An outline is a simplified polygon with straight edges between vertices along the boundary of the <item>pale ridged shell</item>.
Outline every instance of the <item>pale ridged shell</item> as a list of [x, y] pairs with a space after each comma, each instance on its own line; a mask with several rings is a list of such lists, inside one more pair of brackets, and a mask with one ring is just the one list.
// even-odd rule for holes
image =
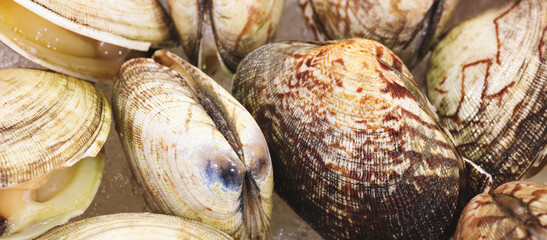
[[95, 156], [101, 149], [108, 135], [111, 121], [110, 107], [101, 90], [87, 82], [70, 77], [50, 72], [26, 69], [1, 69], [0, 74], [0, 127], [0, 188], [9, 188], [36, 178], [62, 167], [68, 167], [83, 158]]
[[[270, 146], [276, 179], [276, 190], [310, 225], [327, 238], [344, 239], [439, 238], [449, 233], [448, 226], [455, 221], [456, 209], [463, 192], [463, 165], [450, 141], [428, 112], [429, 103], [419, 104], [420, 94], [413, 79], [401, 78], [401, 72], [410, 77], [409, 71], [391, 51], [377, 42], [361, 39], [352, 39], [344, 41], [321, 43], [304, 43], [292, 42], [269, 44], [255, 50], [242, 61], [234, 78], [234, 95], [253, 115], [263, 130]], [[383, 64], [393, 65], [393, 70]]]
[[120, 213], [95, 217], [64, 225], [51, 230], [36, 240], [57, 239], [84, 240], [85, 239], [152, 239], [189, 239], [202, 240], [233, 239], [225, 233], [208, 226], [181, 218], [170, 216], [157, 214], [143, 213]]
[[[547, 146], [547, 2], [540, 0], [522, 0], [512, 2], [486, 12], [457, 26], [441, 41], [432, 54], [427, 75], [428, 96], [438, 111], [441, 120], [454, 137], [456, 145], [463, 157], [471, 160], [493, 176], [494, 187], [509, 181], [518, 180], [535, 161], [545, 156]], [[483, 182], [468, 174], [473, 183], [469, 186], [479, 192], [485, 187]]]
[[21, 5], [55, 24], [84, 36], [87, 36], [95, 39], [131, 49], [143, 51], [147, 51], [152, 44], [156, 45], [164, 43], [170, 39], [169, 26], [170, 23], [167, 15], [156, 0], [67, 0], [62, 1], [52, 0], [13, 0]]
[[298, 0], [305, 18], [319, 40], [334, 39], [342, 39], [358, 37], [379, 41], [397, 54], [408, 66], [413, 67], [428, 51], [430, 46], [441, 34], [459, 0], [407, 0], [403, 1], [397, 0], [349, 0], [345, 1], [331, 0]]
[[196, 1], [168, 0], [169, 7], [173, 17], [173, 20], [181, 38], [183, 47], [190, 60], [194, 64], [198, 64], [198, 60], [200, 56], [202, 35], [205, 31], [206, 24], [211, 23], [215, 37], [218, 52], [223, 62], [231, 72], [235, 71], [240, 61], [250, 52], [256, 48], [270, 41], [274, 34], [282, 14], [284, 0], [265, 0], [261, 1], [249, 0], [226, 0]]
[[142, 58], [131, 60], [123, 65], [113, 89], [113, 102], [118, 130], [127, 157], [139, 184], [143, 187], [148, 202], [154, 211], [195, 219], [225, 232], [236, 238], [264, 238], [268, 233], [272, 208], [273, 174], [268, 148], [263, 135], [252, 117], [230, 94], [199, 70], [173, 54], [163, 51], [157, 51], [154, 55], [155, 60]]
[[502, 185], [492, 192], [492, 194], [482, 194], [478, 195], [471, 200], [465, 208], [461, 215], [455, 235], [455, 240], [472, 239], [535, 239], [539, 240], [547, 238], [547, 186], [535, 183], [527, 182], [510, 182]]
[[76, 77], [92, 81], [112, 82], [118, 69], [125, 60], [133, 55], [142, 53], [132, 52], [128, 49], [147, 51], [151, 45], [164, 44], [172, 38], [169, 26], [170, 22], [165, 12], [155, 0], [140, 1], [128, 0], [105, 1], [101, 0], [86, 1], [10, 0], [1, 2], [0, 15], [0, 40], [22, 56], [46, 68]]

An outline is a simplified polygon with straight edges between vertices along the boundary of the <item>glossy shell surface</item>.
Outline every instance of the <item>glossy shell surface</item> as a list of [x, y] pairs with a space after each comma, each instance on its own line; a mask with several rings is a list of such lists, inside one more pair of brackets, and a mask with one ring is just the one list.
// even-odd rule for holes
[[447, 233], [455, 214], [462, 188], [462, 164], [448, 138], [436, 122], [428, 103], [400, 59], [384, 46], [376, 42], [362, 39], [353, 39], [324, 43], [309, 43], [287, 42], [265, 45], [252, 52], [240, 65], [234, 79], [234, 95], [253, 115], [263, 130], [271, 150], [276, 180], [276, 190], [301, 217], [325, 237], [334, 239], [437, 238]]
[[[454, 137], [456, 146], [464, 158], [469, 159], [492, 175], [495, 187], [509, 181], [518, 180], [535, 161], [544, 157], [547, 149], [547, 2], [536, 0], [522, 0], [510, 2], [498, 8], [490, 10], [472, 19], [462, 23], [448, 33], [435, 49], [430, 60], [427, 75], [427, 85], [429, 98], [438, 111], [441, 120]], [[477, 192], [484, 188], [484, 183], [472, 177], [471, 187]]]
[[110, 128], [111, 118], [110, 107], [101, 90], [87, 82], [70, 77], [46, 71], [26, 69], [1, 69], [0, 74], [0, 137], [0, 177], [0, 188], [7, 188], [15, 186], [44, 175], [59, 168], [71, 166], [82, 158], [95, 156], [100, 150], [105, 142]]
[[201, 1], [175, 0], [168, 0], [169, 7], [173, 20], [178, 31], [184, 49], [189, 58], [191, 63], [201, 65], [199, 60], [202, 49], [202, 39], [205, 32], [205, 28], [211, 26], [213, 31], [218, 53], [223, 62], [230, 71], [235, 71], [239, 63], [248, 53], [272, 39], [281, 17], [283, 8], [284, 0], [265, 0], [261, 1], [249, 0], [223, 0]]
[[510, 182], [502, 185], [492, 192], [492, 194], [482, 194], [478, 195], [471, 200], [463, 211], [454, 237], [456, 240], [465, 239], [543, 239], [547, 238], [547, 186], [536, 183], [526, 182]]
[[299, 0], [304, 16], [319, 40], [334, 39], [343, 39], [357, 37], [375, 40], [380, 42], [395, 52], [409, 66], [414, 66], [428, 51], [430, 46], [439, 36], [450, 18], [459, 0], [407, 0], [403, 1], [397, 0], [348, 0], [344, 1], [332, 0]]
[[220, 231], [205, 225], [192, 221], [177, 217], [158, 214], [144, 213], [118, 213], [120, 214], [105, 215], [82, 220], [61, 226], [51, 230], [36, 240], [57, 239], [90, 240], [95, 239], [158, 239], [174, 239], [205, 240], [219, 240], [223, 239], [228, 240], [233, 238]]
[[272, 208], [273, 172], [267, 144], [258, 126], [250, 114], [226, 91], [198, 69], [171, 53], [164, 51], [157, 51], [154, 55], [154, 60], [141, 58], [128, 61], [123, 65], [113, 90], [113, 102], [118, 130], [126, 154], [137, 180], [143, 188], [150, 207], [155, 211], [195, 219], [225, 232], [237, 239], [249, 239], [264, 238], [268, 233]]
[[112, 82], [121, 64], [128, 58], [142, 53], [130, 50], [146, 51], [152, 46], [166, 44], [172, 39], [173, 35], [170, 31], [170, 22], [166, 13], [155, 0], [138, 1], [130, 0], [115, 0], [111, 1], [97, 0], [88, 1], [10, 0], [0, 2], [0, 40], [24, 57], [46, 68], [76, 77], [92, 81], [103, 82]]

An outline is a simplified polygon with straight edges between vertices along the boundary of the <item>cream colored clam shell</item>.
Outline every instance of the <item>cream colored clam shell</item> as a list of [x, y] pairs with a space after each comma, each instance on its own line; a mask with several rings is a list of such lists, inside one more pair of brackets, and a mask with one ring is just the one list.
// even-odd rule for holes
[[[449, 32], [434, 50], [430, 59], [427, 74], [427, 85], [429, 98], [438, 111], [441, 120], [454, 137], [456, 145], [462, 156], [469, 159], [492, 175], [494, 182], [494, 188], [506, 182], [518, 180], [533, 163], [547, 154], [547, 4], [546, 0], [520, 0], [508, 2], [500, 7], [485, 12], [474, 18], [462, 23]], [[485, 188], [483, 183], [473, 179], [473, 188]]]
[[221, 0], [203, 1], [181, 0], [168, 0], [169, 6], [172, 17], [182, 42], [183, 48], [193, 64], [199, 64], [202, 37], [208, 24], [212, 26], [215, 37], [218, 53], [223, 62], [230, 71], [235, 72], [239, 63], [249, 52], [271, 40], [280, 20], [283, 8], [284, 0], [265, 0], [261, 1], [249, 0]]
[[0, 127], [0, 188], [7, 188], [18, 185], [62, 167], [69, 167], [81, 159], [87, 157], [95, 156], [103, 146], [109, 132], [111, 120], [110, 106], [100, 89], [87, 82], [70, 77], [46, 71], [25, 69], [1, 69], [0, 74]]
[[[26, 58], [46, 68], [76, 77], [92, 81], [112, 82], [119, 67], [129, 57], [136, 53], [128, 53], [131, 49], [141, 51], [147, 51], [151, 46], [164, 45], [174, 36], [170, 31], [170, 23], [166, 13], [155, 0], [138, 1], [132, 0], [51, 1], [43, 0], [6, 0], [1, 4], [10, 6], [0, 10], [0, 40]], [[72, 46], [71, 50], [63, 49]]]
[[38, 240], [53, 239], [87, 240], [98, 239], [141, 239], [145, 240], [154, 239], [188, 239], [203, 240], [232, 239], [230, 236], [220, 231], [205, 225], [192, 221], [181, 218], [170, 216], [157, 214], [143, 213], [120, 213], [95, 217], [64, 225], [51, 230], [38, 238]]
[[62, 1], [54, 0], [15, 0], [16, 2], [44, 18], [56, 24], [81, 35], [87, 36], [95, 39], [131, 49], [143, 51], [147, 51], [152, 44], [159, 44], [164, 42], [170, 38], [169, 27], [169, 21], [166, 14], [156, 0], [66, 0]]
[[154, 211], [195, 219], [221, 230], [236, 238], [261, 238], [268, 235], [272, 206], [273, 175], [268, 148], [263, 135], [251, 115], [226, 91], [198, 69], [174, 55], [164, 51], [157, 51], [152, 59], [132, 59], [123, 65], [113, 89], [113, 106], [119, 133], [127, 157], [137, 180], [143, 188], [149, 204]]

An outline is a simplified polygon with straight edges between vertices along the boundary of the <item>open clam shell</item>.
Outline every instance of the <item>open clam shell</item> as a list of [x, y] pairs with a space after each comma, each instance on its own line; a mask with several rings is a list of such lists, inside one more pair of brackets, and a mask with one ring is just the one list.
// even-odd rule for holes
[[192, 64], [197, 65], [201, 65], [202, 38], [205, 32], [205, 28], [210, 24], [214, 34], [219, 57], [223, 63], [231, 72], [235, 72], [239, 63], [249, 52], [271, 40], [281, 18], [284, 0], [266, 0], [262, 1], [248, 0], [221, 0], [203, 1], [169, 0], [169, 6], [172, 17], [182, 42], [183, 47]]
[[299, 0], [304, 17], [319, 40], [353, 38], [357, 37], [375, 40], [380, 42], [392, 50], [404, 61], [407, 66], [413, 67], [428, 52], [430, 47], [438, 38], [451, 16], [459, 0], [407, 0], [403, 1], [369, 0], [350, 0], [346, 1], [328, 0]]
[[104, 161], [100, 151], [106, 139], [110, 128], [111, 116], [109, 105], [101, 90], [84, 81], [51, 72], [26, 69], [1, 69], [0, 74], [0, 167], [0, 236], [4, 238], [19, 237], [30, 238], [66, 221], [70, 218], [82, 213], [91, 202], [100, 183]]
[[131, 55], [130, 50], [146, 51], [153, 45], [164, 44], [172, 38], [169, 28], [170, 23], [166, 13], [155, 0], [147, 0], [143, 1], [127, 0], [104, 1], [100, 0], [82, 1], [71, 0], [65, 1], [35, 0], [5, 0], [0, 5], [0, 40], [20, 54], [32, 61], [47, 68], [76, 77], [94, 81], [112, 81], [121, 64]]
[[251, 115], [226, 91], [198, 69], [176, 56], [166, 51], [157, 51], [152, 59], [133, 59], [123, 65], [113, 89], [113, 104], [117, 127], [125, 152], [137, 180], [142, 187], [150, 207], [155, 211], [194, 219], [221, 230], [238, 239], [253, 239], [267, 237], [272, 209], [273, 174], [268, 148], [263, 135]]
[[[490, 10], [455, 27], [436, 47], [430, 59], [427, 75], [427, 86], [429, 98], [438, 111], [441, 120], [454, 137], [456, 146], [463, 156], [481, 167], [493, 176], [494, 188], [508, 181], [518, 180], [533, 163], [544, 158], [547, 150], [547, 2], [538, 0], [521, 0], [509, 2], [498, 8]], [[479, 192], [485, 187], [484, 182], [476, 180], [471, 173], [467, 175], [474, 182], [469, 186]]]
[[302, 218], [326, 238], [338, 239], [437, 238], [450, 233], [449, 227], [454, 221], [459, 203], [463, 209], [462, 197], [463, 187], [463, 165], [449, 139], [436, 121], [429, 104], [417, 87], [408, 70], [390, 50], [375, 41], [359, 39], [322, 43], [285, 42], [265, 45], [250, 53], [240, 65], [234, 79], [234, 95], [253, 115], [263, 130], [271, 150], [276, 178], [276, 190]]
[[527, 182], [509, 182], [500, 186], [490, 194], [479, 194], [470, 201], [462, 213], [454, 238], [455, 240], [467, 239], [545, 239], [547, 235], [547, 186], [535, 183]]
[[88, 240], [97, 239], [141, 239], [145, 240], [152, 239], [174, 239], [211, 240], [218, 240], [223, 239], [228, 240], [233, 239], [228, 235], [218, 230], [200, 223], [173, 216], [145, 213], [120, 213], [95, 217], [64, 225], [51, 230], [36, 240], [57, 239]]

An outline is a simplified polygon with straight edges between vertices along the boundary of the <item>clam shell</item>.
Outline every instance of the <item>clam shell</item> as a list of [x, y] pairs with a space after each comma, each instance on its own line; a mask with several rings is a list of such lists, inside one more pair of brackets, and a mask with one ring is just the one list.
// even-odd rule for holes
[[235, 1], [231, 0], [194, 1], [180, 0], [169, 0], [168, 3], [172, 16], [182, 42], [183, 47], [191, 62], [195, 65], [201, 65], [199, 60], [200, 56], [202, 38], [208, 24], [210, 24], [214, 32], [218, 53], [222, 61], [229, 70], [233, 72], [235, 71], [240, 61], [250, 52], [259, 46], [264, 44], [270, 41], [274, 34], [281, 17], [284, 0], [266, 0], [262, 1], [246, 0], [239, 0]]
[[144, 190], [149, 206], [155, 211], [195, 219], [223, 231], [236, 238], [264, 238], [268, 233], [272, 208], [273, 174], [268, 148], [263, 135], [250, 114], [226, 91], [198, 69], [176, 56], [165, 51], [157, 51], [154, 55], [154, 59], [133, 59], [123, 65], [113, 89], [113, 102], [118, 130], [125, 152], [137, 180]]
[[36, 240], [57, 239], [72, 239], [76, 240], [93, 239], [190, 239], [203, 240], [232, 239], [230, 236], [220, 231], [200, 223], [176, 217], [158, 214], [142, 213], [122, 213], [118, 214], [107, 215], [90, 218], [64, 225], [51, 230]]
[[464, 239], [545, 239], [547, 235], [547, 186], [535, 183], [527, 182], [509, 182], [500, 186], [490, 194], [480, 194], [473, 198], [467, 205], [461, 215], [454, 238], [457, 240]]
[[169, 40], [172, 35], [169, 32], [169, 20], [167, 14], [156, 0], [111, 0], [107, 1], [101, 0], [88, 0], [84, 1], [74, 0], [57, 1], [51, 0], [14, 0], [14, 1], [42, 17], [60, 26], [76, 33], [116, 45], [132, 49], [143, 51], [147, 51], [151, 45], [156, 45], [164, 43]]
[[234, 95], [253, 115], [263, 130], [270, 147], [276, 180], [276, 190], [302, 218], [323, 236], [330, 239], [438, 238], [449, 234], [449, 226], [454, 220], [463, 193], [463, 165], [449, 139], [435, 121], [435, 116], [429, 114], [429, 103], [423, 98], [408, 70], [390, 50], [377, 42], [361, 39], [322, 43], [310, 43], [288, 42], [269, 44], [255, 50], [242, 61], [234, 78]]
[[89, 83], [70, 77], [46, 71], [26, 69], [0, 69], [0, 130], [0, 188], [9, 188], [47, 174], [56, 169], [71, 166], [82, 158], [95, 156], [101, 149], [108, 135], [111, 121], [110, 107], [101, 90]]
[[[545, 156], [547, 148], [547, 44], [547, 2], [535, 0], [521, 0], [509, 2], [498, 8], [490, 10], [455, 27], [436, 47], [429, 62], [427, 77], [428, 97], [437, 109], [441, 120], [454, 137], [456, 146], [464, 158], [471, 160], [493, 176], [494, 188], [508, 181], [518, 180], [535, 161]], [[472, 177], [473, 183], [469, 186], [479, 192], [485, 187], [483, 182], [477, 180]]]
[[375, 40], [380, 42], [392, 50], [404, 61], [406, 65], [412, 67], [429, 51], [429, 47], [436, 41], [450, 18], [459, 0], [408, 0], [404, 1], [354, 0], [341, 1], [335, 0], [299, 0], [300, 7], [307, 22], [319, 40], [353, 38], [357, 37]]
[[111, 82], [122, 63], [129, 57], [139, 53], [130, 53], [130, 49], [141, 51], [147, 51], [151, 45], [164, 44], [172, 38], [169, 28], [170, 23], [165, 12], [155, 0], [142, 1], [127, 0], [105, 1], [85, 1], [9, 0], [2, 2], [0, 10], [0, 40], [26, 58], [46, 68], [80, 78], [93, 81]]

